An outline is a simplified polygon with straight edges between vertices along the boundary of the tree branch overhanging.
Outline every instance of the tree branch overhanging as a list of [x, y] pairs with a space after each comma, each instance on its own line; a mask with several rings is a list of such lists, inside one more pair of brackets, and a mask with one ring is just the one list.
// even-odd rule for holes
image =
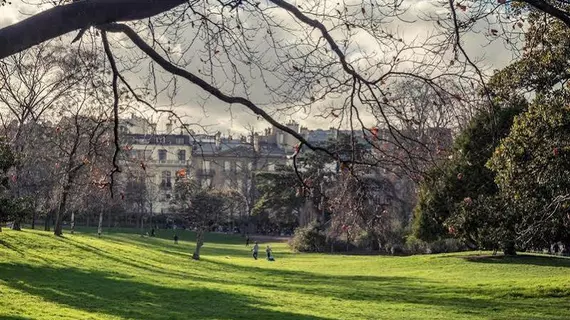
[[87, 28], [93, 26], [116, 22], [122, 22], [145, 19], [170, 10], [187, 2], [186, 0], [80, 0], [46, 10], [5, 28], [0, 29], [0, 59], [4, 58], [33, 46], [73, 31]]
[[133, 29], [126, 25], [117, 23], [99, 26], [100, 29], [105, 31], [125, 34], [134, 44], [165, 70], [173, 74], [184, 78], [193, 83], [220, 100], [230, 104], [240, 104], [246, 107], [279, 129], [293, 136], [304, 145], [313, 150], [319, 150], [331, 156], [332, 158], [337, 159], [336, 155], [325, 148], [316, 146], [310, 143], [302, 136], [298, 133], [275, 120], [269, 114], [249, 100], [242, 97], [230, 96], [222, 92], [218, 89], [195, 75], [187, 71], [176, 66], [165, 59], [142, 39]]
[[105, 30], [102, 33], [102, 38], [105, 52], [111, 66], [112, 72], [112, 82], [114, 102], [113, 105], [113, 116], [114, 124], [113, 128], [114, 140], [114, 144], [115, 148], [112, 161], [113, 169], [110, 175], [111, 184], [110, 189], [111, 197], [113, 197], [114, 180], [115, 174], [121, 171], [117, 163], [118, 157], [120, 151], [119, 138], [119, 116], [118, 112], [119, 102], [118, 81], [119, 73], [117, 66], [111, 51]]

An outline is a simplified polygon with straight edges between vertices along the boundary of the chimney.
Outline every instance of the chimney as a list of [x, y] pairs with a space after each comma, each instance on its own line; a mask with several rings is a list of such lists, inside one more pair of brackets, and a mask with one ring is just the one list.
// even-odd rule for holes
[[172, 121], [169, 121], [166, 125], [166, 133], [168, 134], [172, 133], [172, 130], [173, 126]]
[[215, 137], [215, 142], [216, 148], [218, 148], [219, 149], [221, 145], [221, 132], [219, 131], [215, 134], [214, 139]]
[[255, 152], [259, 152], [260, 148], [260, 138], [258, 133], [255, 133], [253, 137], [253, 148]]

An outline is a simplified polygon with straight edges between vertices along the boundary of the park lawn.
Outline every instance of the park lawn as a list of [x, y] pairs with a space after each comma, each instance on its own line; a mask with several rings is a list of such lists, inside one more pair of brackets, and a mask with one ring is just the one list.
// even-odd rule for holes
[[372, 256], [353, 256], [291, 253], [285, 243], [272, 244], [277, 261], [253, 260], [241, 237], [211, 234], [207, 236], [201, 262], [190, 260], [193, 234], [187, 231], [179, 231], [181, 242], [176, 246], [171, 239], [172, 231], [158, 230], [158, 238], [144, 238], [128, 230], [113, 231], [98, 239], [90, 230], [58, 238], [47, 232], [28, 230], [17, 232], [5, 229], [0, 235], [0, 319], [570, 319], [570, 259], [525, 255], [513, 258], [477, 256], [480, 252], [404, 257]]

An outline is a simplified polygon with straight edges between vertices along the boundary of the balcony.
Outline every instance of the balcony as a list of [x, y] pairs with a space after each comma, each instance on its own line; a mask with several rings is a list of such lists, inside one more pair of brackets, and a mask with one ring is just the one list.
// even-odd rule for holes
[[187, 164], [189, 160], [157, 160], [156, 162], [159, 164], [172, 164], [181, 165], [185, 165]]

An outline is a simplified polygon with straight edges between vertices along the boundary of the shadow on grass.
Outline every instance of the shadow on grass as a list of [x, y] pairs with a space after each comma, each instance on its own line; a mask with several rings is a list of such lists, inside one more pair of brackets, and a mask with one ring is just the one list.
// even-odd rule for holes
[[284, 295], [288, 292], [298, 292], [319, 296], [327, 296], [340, 301], [365, 301], [387, 303], [401, 303], [431, 306], [440, 306], [450, 311], [464, 314], [486, 316], [490, 314], [496, 314], [496, 319], [509, 319], [513, 316], [500, 316], [501, 311], [507, 314], [516, 310], [528, 310], [528, 317], [517, 316], [517, 319], [568, 319], [568, 309], [564, 315], [560, 308], [544, 302], [541, 298], [560, 298], [567, 299], [570, 295], [570, 289], [552, 288], [543, 291], [529, 292], [524, 288], [486, 288], [453, 286], [442, 282], [410, 277], [365, 275], [326, 275], [303, 271], [294, 271], [241, 266], [221, 261], [206, 260], [210, 263], [233, 268], [234, 272], [248, 274], [248, 278], [259, 279], [255, 284], [242, 280], [239, 285], [249, 284], [264, 289], [282, 291]]
[[104, 259], [108, 259], [117, 263], [126, 265], [130, 267], [135, 268], [153, 273], [166, 275], [172, 277], [185, 278], [188, 276], [186, 273], [169, 271], [165, 270], [145, 261], [133, 259], [126, 254], [122, 255], [116, 253], [114, 254], [109, 253], [104, 250], [88, 244], [78, 242], [72, 239], [64, 238], [63, 242], [64, 241], [68, 244], [77, 248], [96, 255]]
[[0, 239], [0, 247], [4, 247], [17, 253], [21, 256], [24, 256], [24, 252], [23, 251], [18, 248], [20, 248], [19, 246], [15, 246], [4, 240]]
[[86, 272], [71, 268], [59, 269], [47, 267], [41, 267], [18, 264], [0, 264], [0, 274], [7, 286], [50, 301], [88, 312], [103, 313], [125, 318], [138, 319], [295, 319], [308, 320], [324, 318], [293, 313], [268, 310], [272, 305], [253, 300], [245, 296], [206, 288], [194, 288], [190, 289], [170, 288], [143, 283], [135, 282], [122, 278], [115, 274], [100, 272]]
[[527, 254], [520, 254], [515, 256], [494, 255], [473, 255], [465, 257], [464, 259], [470, 262], [480, 263], [495, 264], [507, 264], [530, 265], [540, 266], [557, 267], [561, 267], [570, 268], [570, 258], [566, 257], [548, 256], [535, 255]]
[[[83, 310], [102, 312], [126, 318], [143, 319], [263, 319], [267, 318], [284, 319], [320, 319], [287, 312], [267, 311], [273, 305], [249, 297], [224, 291], [248, 287], [279, 297], [294, 293], [303, 295], [299, 299], [308, 298], [309, 302], [299, 301], [300, 306], [314, 305], [310, 301], [310, 297], [332, 299], [346, 311], [345, 318], [363, 318], [362, 311], [352, 306], [355, 301], [370, 303], [371, 309], [383, 304], [412, 308], [439, 307], [442, 311], [449, 312], [449, 318], [462, 314], [487, 318], [491, 315], [496, 319], [569, 319], [570, 310], [560, 307], [570, 300], [570, 288], [548, 286], [543, 289], [521, 287], [488, 285], [477, 286], [445, 283], [445, 277], [438, 277], [438, 281], [413, 277], [381, 276], [382, 266], [372, 275], [327, 275], [318, 270], [307, 271], [297, 270], [281, 270], [278, 262], [262, 267], [237, 265], [228, 260], [205, 257], [191, 267], [185, 265], [175, 270], [164, 270], [164, 255], [140, 257], [136, 254], [112, 247], [107, 251], [69, 237], [57, 240], [101, 257], [101, 263], [115, 262], [135, 268], [127, 273], [134, 276], [143, 273], [189, 280], [200, 288], [179, 289], [132, 281], [133, 277], [117, 273], [87, 272], [72, 268], [30, 267], [24, 264], [0, 264], [0, 278], [9, 286], [49, 300]], [[133, 239], [136, 235], [119, 235], [113, 240], [120, 244], [123, 237]], [[164, 245], [163, 241], [153, 241], [153, 251]], [[207, 289], [214, 284], [222, 284], [224, 290]], [[322, 310], [328, 306], [321, 306], [317, 303], [311, 311]], [[374, 318], [371, 312], [367, 317]]]
[[[149, 237], [145, 239], [160, 239], [172, 241], [175, 234], [179, 236], [179, 241], [190, 241], [194, 242], [196, 235], [194, 231], [179, 229], [175, 230], [171, 229], [157, 229], [155, 232], [155, 237]], [[245, 238], [240, 235], [232, 234], [210, 233], [205, 233], [205, 242], [214, 242], [220, 244], [245, 244]], [[103, 228], [103, 235], [117, 235], [140, 236], [143, 234], [150, 233], [150, 228], [145, 228], [142, 233], [140, 229], [132, 228]], [[97, 234], [97, 229], [92, 227], [78, 227], [76, 232], [94, 236]]]

